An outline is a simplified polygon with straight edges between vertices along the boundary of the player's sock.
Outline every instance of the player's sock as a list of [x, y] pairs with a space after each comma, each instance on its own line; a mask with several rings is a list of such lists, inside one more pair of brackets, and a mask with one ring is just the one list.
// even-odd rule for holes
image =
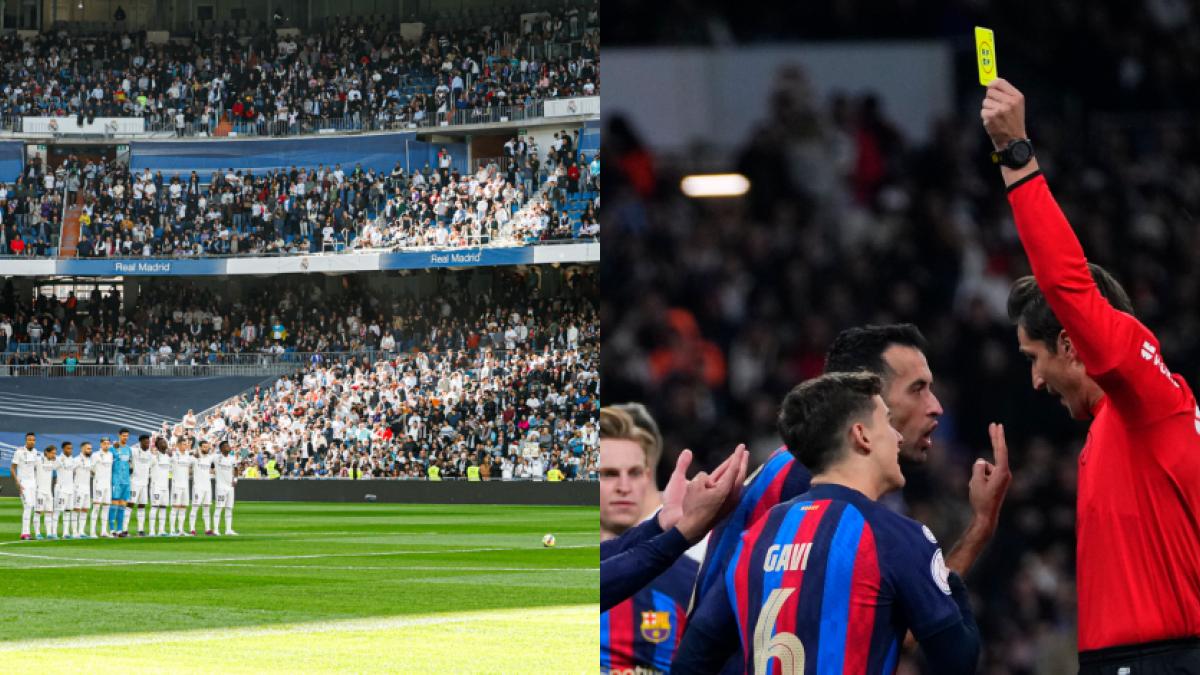
[[54, 511], [50, 511], [45, 513], [46, 525], [46, 534], [51, 537], [55, 535], [55, 525], [56, 515]]
[[207, 507], [202, 507], [202, 512], [205, 531], [212, 531], [211, 512], [211, 508], [206, 506]]
[[168, 534], [167, 523], [167, 507], [158, 507], [159, 533], [162, 534]]
[[123, 512], [118, 515], [118, 524], [120, 531], [124, 532], [128, 530], [128, 526], [132, 521], [133, 508], [127, 505], [123, 510]]
[[96, 526], [97, 522], [97, 517], [101, 509], [99, 504], [94, 504], [89, 511], [88, 518], [88, 527], [90, 536], [94, 537], [97, 536]]
[[232, 506], [226, 509], [225, 523], [226, 527], [226, 533], [232, 532]]
[[82, 537], [82, 532], [80, 526], [80, 512], [76, 510], [71, 511], [72, 523], [72, 535], [76, 537]]
[[[144, 504], [141, 509], [139, 509], [137, 513], [138, 529], [139, 532], [145, 531], [146, 512], [148, 509]], [[153, 519], [151, 522], [151, 527], [153, 527]]]
[[224, 507], [219, 506], [214, 508], [214, 512], [213, 531], [220, 535], [220, 526]]
[[106, 504], [101, 506], [101, 521], [103, 525], [103, 533], [106, 534], [113, 529], [109, 527], [111, 514], [115, 511], [111, 507], [111, 505]]
[[187, 532], [195, 531], [196, 518], [198, 509], [200, 507], [193, 506], [190, 511], [189, 518], [189, 526]]
[[33, 507], [27, 505], [23, 507], [22, 518], [22, 535], [29, 535], [30, 533], [31, 522], [33, 511]]

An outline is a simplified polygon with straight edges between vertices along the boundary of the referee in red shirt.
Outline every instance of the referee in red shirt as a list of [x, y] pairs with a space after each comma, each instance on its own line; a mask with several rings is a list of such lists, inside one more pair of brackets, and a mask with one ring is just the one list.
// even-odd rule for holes
[[1081, 674], [1139, 675], [1161, 673], [1200, 673], [1200, 408], [1187, 382], [1168, 370], [1155, 335], [1135, 318], [1127, 294], [1107, 272], [1086, 260], [1080, 243], [1049, 190], [1025, 132], [1023, 95], [1009, 83], [999, 78], [989, 85], [980, 116], [997, 151], [992, 158], [1000, 164], [1018, 232], [1035, 274], [1015, 281], [1007, 303], [1022, 353], [1031, 361], [1033, 387], [1057, 396], [1076, 420], [1092, 420], [1088, 438], [1079, 457], [1077, 522], [1078, 642]]

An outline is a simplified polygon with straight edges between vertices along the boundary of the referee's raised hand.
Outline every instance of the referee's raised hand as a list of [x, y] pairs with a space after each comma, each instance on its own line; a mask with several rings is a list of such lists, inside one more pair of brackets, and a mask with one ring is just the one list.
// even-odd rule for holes
[[1002, 78], [996, 78], [987, 87], [987, 92], [981, 106], [981, 119], [985, 129], [997, 150], [1005, 148], [1010, 141], [1027, 138], [1025, 126], [1025, 99], [1023, 94], [1014, 86]]

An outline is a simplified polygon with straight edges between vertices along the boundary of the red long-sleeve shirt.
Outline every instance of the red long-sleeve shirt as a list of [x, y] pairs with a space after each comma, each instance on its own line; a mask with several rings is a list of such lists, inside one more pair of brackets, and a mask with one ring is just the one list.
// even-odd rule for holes
[[1087, 266], [1082, 247], [1040, 175], [1014, 187], [1009, 194], [1019, 235], [1038, 283], [1054, 313], [1063, 326], [1087, 371], [1106, 394], [1092, 410], [1094, 418], [1079, 460], [1077, 522], [1078, 644], [1080, 651], [1170, 639], [1200, 637], [1200, 409], [1188, 384], [1165, 366], [1157, 338], [1133, 316], [1113, 308], [1100, 294]]

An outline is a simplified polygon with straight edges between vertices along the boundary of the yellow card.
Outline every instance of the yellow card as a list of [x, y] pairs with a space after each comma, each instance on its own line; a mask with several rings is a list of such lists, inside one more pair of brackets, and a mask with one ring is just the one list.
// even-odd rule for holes
[[997, 67], [994, 35], [991, 29], [975, 26], [975, 32], [979, 77], [981, 85], [986, 86], [997, 77]]

